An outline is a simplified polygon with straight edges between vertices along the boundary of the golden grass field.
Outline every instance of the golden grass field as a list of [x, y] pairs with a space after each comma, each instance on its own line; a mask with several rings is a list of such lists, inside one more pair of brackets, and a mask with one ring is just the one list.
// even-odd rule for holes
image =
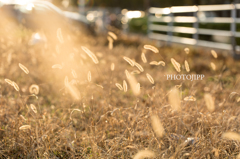
[[[235, 61], [223, 51], [217, 51], [211, 54], [211, 49], [196, 48], [187, 46], [178, 46], [170, 47], [166, 46], [158, 47], [156, 42], [149, 40], [130, 37], [110, 28], [110, 35], [93, 36], [86, 34], [84, 30], [73, 30], [59, 29], [49, 33], [45, 33], [48, 42], [35, 45], [29, 45], [33, 31], [27, 29], [22, 26], [16, 25], [1, 17], [0, 42], [0, 158], [47, 158], [52, 159], [63, 158], [132, 158], [137, 159], [146, 157], [173, 159], [193, 159], [236, 158], [240, 151], [239, 145], [240, 117], [239, 75], [240, 65], [239, 61]], [[167, 80], [166, 74], [205, 74], [204, 79], [196, 81], [180, 80]], [[189, 66], [190, 72], [186, 71], [186, 62]], [[189, 47], [189, 53], [187, 53], [185, 47]], [[174, 65], [179, 68], [180, 72], [175, 69]], [[172, 63], [171, 58], [177, 61]]]

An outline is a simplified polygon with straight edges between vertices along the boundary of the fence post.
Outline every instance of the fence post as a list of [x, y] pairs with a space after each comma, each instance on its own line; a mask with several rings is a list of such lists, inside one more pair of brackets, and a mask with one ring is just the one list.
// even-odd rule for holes
[[196, 45], [197, 45], [199, 37], [198, 31], [199, 29], [199, 23], [198, 12], [198, 8], [199, 7], [195, 6], [196, 7], [196, 11], [193, 12], [195, 19], [196, 17], [196, 21], [197, 22], [193, 23], [193, 27], [196, 29], [196, 33], [192, 35], [194, 36], [193, 37], [196, 41]]
[[236, 30], [236, 7], [235, 3], [232, 3], [231, 18], [232, 18], [231, 29], [231, 37], [232, 51], [232, 55], [234, 59], [240, 59], [240, 54], [237, 54], [236, 51], [236, 42], [235, 38]]
[[149, 9], [151, 8], [148, 8], [147, 11], [147, 19], [148, 17], [147, 22], [147, 34], [149, 38], [149, 34], [151, 33], [149, 26], [150, 26], [150, 14], [151, 16]]
[[170, 22], [168, 24], [168, 33], [167, 31], [168, 38], [167, 42], [169, 46], [171, 44], [172, 40], [173, 32], [172, 34], [173, 22], [174, 18], [173, 20], [174, 17], [172, 12], [171, 11], [171, 7], [170, 10], [170, 14], [169, 12]]

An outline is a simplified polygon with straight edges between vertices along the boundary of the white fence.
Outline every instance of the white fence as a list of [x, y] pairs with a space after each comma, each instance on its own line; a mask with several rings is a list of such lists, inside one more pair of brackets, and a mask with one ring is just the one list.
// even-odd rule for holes
[[[240, 51], [240, 46], [236, 46], [235, 38], [240, 37], [240, 32], [236, 32], [236, 24], [240, 22], [240, 18], [237, 18], [237, 9], [240, 9], [240, 4], [225, 4], [223, 5], [209, 5], [189, 6], [185, 6], [166, 8], [157, 8], [151, 7], [149, 10], [148, 30], [148, 34], [149, 38], [171, 42], [180, 43], [190, 45], [196, 45], [206, 47], [216, 48], [217, 49], [232, 50], [234, 54], [238, 51]], [[231, 44], [201, 40], [199, 40], [199, 35], [209, 35], [226, 36], [231, 38]], [[230, 23], [230, 30], [228, 31], [224, 30], [208, 29], [199, 28], [199, 23]], [[198, 13], [201, 12], [205, 12], [208, 11], [230, 11], [230, 17], [200, 17]], [[177, 33], [181, 33], [192, 34], [192, 38], [188, 38], [173, 36], [173, 32]], [[173, 26], [174, 23], [192, 23], [192, 27]], [[190, 13], [194, 16], [175, 16], [174, 13]], [[155, 24], [158, 22], [163, 22], [168, 24], [166, 25]], [[167, 32], [166, 34], [155, 33], [158, 31]]]

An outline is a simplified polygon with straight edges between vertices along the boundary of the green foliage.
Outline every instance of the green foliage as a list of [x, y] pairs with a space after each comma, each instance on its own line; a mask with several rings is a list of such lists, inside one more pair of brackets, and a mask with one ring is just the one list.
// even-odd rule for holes
[[130, 20], [129, 25], [129, 31], [135, 33], [139, 33], [146, 34], [147, 32], [147, 17], [142, 17], [144, 18], [134, 18]]

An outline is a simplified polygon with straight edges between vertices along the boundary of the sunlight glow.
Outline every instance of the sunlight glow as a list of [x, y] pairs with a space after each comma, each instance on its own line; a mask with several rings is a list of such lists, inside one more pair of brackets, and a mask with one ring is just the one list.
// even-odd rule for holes
[[34, 4], [30, 3], [26, 5], [26, 10], [30, 11], [34, 8]]
[[163, 10], [163, 14], [167, 14], [171, 13], [171, 12], [170, 8], [164, 8]]
[[30, 1], [28, 0], [0, 0], [1, 3], [6, 4], [13, 4], [24, 5], [28, 3]]
[[199, 10], [197, 6], [195, 4], [192, 8], [192, 10], [196, 12], [197, 11]]
[[87, 18], [87, 20], [91, 21], [95, 21], [94, 20], [95, 17], [93, 13], [89, 13], [86, 18]]
[[[0, 3], [7, 5], [8, 4], [13, 4], [22, 5], [26, 5], [30, 3], [33, 3], [39, 1], [39, 0], [0, 0]], [[42, 1], [47, 1], [51, 2], [51, 0], [40, 0]]]
[[122, 9], [121, 14], [124, 15], [129, 11], [126, 9]]
[[129, 11], [126, 13], [126, 17], [129, 19], [135, 18], [139, 18], [144, 16], [144, 13], [140, 11]]

